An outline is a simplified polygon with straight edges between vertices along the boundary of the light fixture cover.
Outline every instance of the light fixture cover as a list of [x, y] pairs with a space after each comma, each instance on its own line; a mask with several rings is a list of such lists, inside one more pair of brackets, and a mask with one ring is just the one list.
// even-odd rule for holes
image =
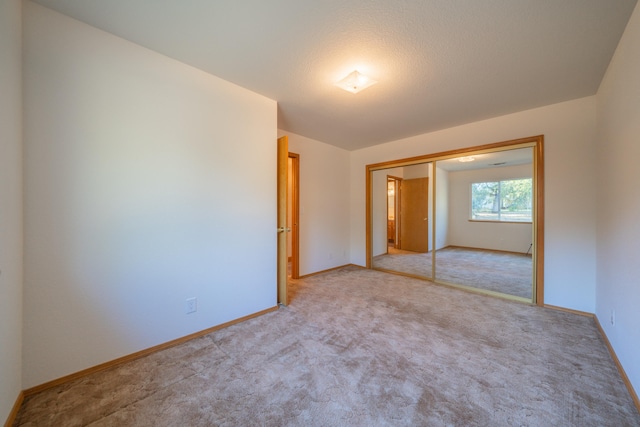
[[345, 90], [355, 94], [371, 86], [378, 82], [362, 74], [355, 70], [348, 75], [343, 79], [336, 83], [335, 85]]
[[461, 157], [457, 160], [460, 162], [470, 162], [475, 161], [475, 157], [473, 156], [463, 156], [465, 157]]

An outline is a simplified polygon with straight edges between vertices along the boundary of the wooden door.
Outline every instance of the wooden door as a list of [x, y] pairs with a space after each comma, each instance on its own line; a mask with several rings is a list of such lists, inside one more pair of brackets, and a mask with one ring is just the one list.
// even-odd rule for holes
[[277, 146], [277, 302], [285, 306], [288, 304], [287, 293], [287, 237], [289, 228], [287, 226], [288, 175], [288, 137], [284, 136], [278, 139]]
[[428, 235], [428, 178], [403, 179], [400, 184], [401, 191], [400, 208], [400, 217], [401, 249], [409, 251], [424, 253], [428, 251], [429, 244]]

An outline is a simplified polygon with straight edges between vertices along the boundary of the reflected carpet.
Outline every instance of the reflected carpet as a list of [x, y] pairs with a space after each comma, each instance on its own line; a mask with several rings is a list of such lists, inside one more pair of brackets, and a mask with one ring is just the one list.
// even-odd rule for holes
[[[443, 282], [468, 286], [516, 296], [532, 300], [532, 257], [524, 254], [465, 248], [451, 246], [436, 251], [436, 279]], [[373, 257], [373, 267], [381, 269], [395, 271], [431, 279], [432, 271], [432, 252], [420, 253], [400, 250], [389, 248], [389, 253]]]

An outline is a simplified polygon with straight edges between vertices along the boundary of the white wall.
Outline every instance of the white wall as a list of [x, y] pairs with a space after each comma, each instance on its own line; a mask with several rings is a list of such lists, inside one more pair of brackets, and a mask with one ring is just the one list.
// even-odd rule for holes
[[[405, 179], [412, 179], [429, 177], [433, 177], [432, 168], [432, 163], [426, 163], [408, 166], [392, 168], [373, 171], [372, 185], [372, 256], [375, 256], [387, 253], [387, 225], [387, 176], [393, 176]], [[438, 224], [438, 242], [443, 242], [446, 238], [446, 226], [447, 222], [446, 219]], [[433, 179], [429, 179], [428, 208], [430, 213], [433, 205]], [[428, 249], [432, 250], [432, 243], [431, 232], [433, 225], [433, 215], [429, 214], [428, 224], [429, 230], [429, 236]], [[439, 213], [446, 212], [447, 205], [446, 201], [438, 205]], [[442, 176], [442, 181], [439, 185], [446, 187], [447, 178], [445, 172]]]
[[[436, 251], [450, 245], [450, 234], [449, 230], [450, 226], [449, 222], [450, 212], [450, 173], [436, 165], [435, 189], [436, 201]], [[433, 215], [429, 216], [429, 226], [432, 230]], [[434, 193], [432, 190], [429, 197], [431, 199]], [[433, 179], [430, 185], [433, 186]], [[430, 248], [433, 246], [430, 241]], [[430, 207], [432, 205], [430, 199]]]
[[[640, 210], [640, 189], [638, 175], [640, 120], [640, 68], [640, 5], [636, 7], [597, 94], [598, 144], [598, 164], [596, 169], [598, 178], [597, 261], [597, 297], [596, 314], [637, 393], [640, 393], [640, 264], [640, 226], [638, 214]], [[610, 322], [611, 310], [615, 310], [615, 327]]]
[[300, 155], [300, 222], [299, 226], [300, 236], [300, 276], [344, 265], [349, 264], [349, 152], [321, 142], [278, 129], [278, 136], [288, 135], [289, 151]]
[[372, 221], [372, 257], [387, 253], [388, 249], [388, 239], [387, 235], [388, 221], [388, 198], [387, 194], [388, 188], [387, 179], [387, 175], [392, 175], [396, 177], [402, 177], [402, 168], [374, 171], [371, 178], [372, 193], [371, 197]]
[[403, 179], [415, 179], [429, 177], [433, 175], [430, 172], [432, 164], [430, 163], [424, 163], [408, 166], [403, 167]]
[[2, 0], [0, 4], [0, 425], [6, 420], [22, 388], [21, 378], [22, 322], [22, 269], [23, 265], [22, 242], [23, 221], [22, 215], [22, 71], [21, 0]]
[[450, 245], [526, 253], [532, 241], [532, 223], [505, 223], [469, 221], [471, 209], [470, 205], [471, 199], [470, 194], [471, 184], [475, 182], [496, 181], [509, 179], [530, 178], [532, 174], [532, 165], [520, 165], [495, 168], [453, 172], [449, 173], [450, 190], [449, 194], [451, 209], [449, 213]]
[[388, 252], [388, 192], [387, 176], [391, 176], [399, 178], [403, 178], [406, 172], [410, 172], [412, 167], [399, 167], [374, 171], [372, 175], [372, 256], [374, 257]]
[[595, 312], [595, 212], [596, 204], [594, 195], [596, 162], [595, 155], [595, 96], [552, 105], [391, 142], [351, 152], [351, 263], [365, 266], [365, 165], [375, 163], [542, 134], [545, 134], [545, 303], [588, 312]]
[[[94, 365], [272, 307], [276, 306], [276, 102], [32, 3], [24, 3], [26, 209], [25, 236], [24, 388], [27, 388]], [[198, 298], [198, 312], [185, 315], [185, 298]]]

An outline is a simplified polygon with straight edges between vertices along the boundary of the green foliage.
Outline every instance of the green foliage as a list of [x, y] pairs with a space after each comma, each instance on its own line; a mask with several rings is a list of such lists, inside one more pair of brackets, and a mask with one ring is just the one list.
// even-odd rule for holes
[[506, 180], [502, 181], [473, 183], [471, 188], [472, 192], [472, 219], [498, 220], [509, 221], [531, 221], [532, 199], [532, 178], [526, 178], [524, 179]]
[[531, 210], [532, 202], [532, 179], [518, 179], [516, 180], [500, 181], [501, 193], [501, 209], [510, 211]]

